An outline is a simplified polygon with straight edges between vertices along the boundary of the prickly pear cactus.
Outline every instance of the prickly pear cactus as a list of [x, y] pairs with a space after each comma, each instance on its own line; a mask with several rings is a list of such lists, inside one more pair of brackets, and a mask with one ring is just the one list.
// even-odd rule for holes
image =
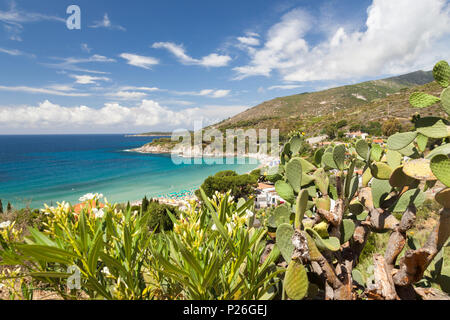
[[302, 168], [301, 161], [297, 158], [293, 158], [293, 159], [289, 161], [286, 165], [286, 177], [293, 190], [297, 193], [300, 191], [302, 178]]
[[280, 180], [275, 183], [275, 188], [278, 195], [286, 201], [290, 203], [294, 203], [295, 199], [294, 191], [290, 184], [289, 184], [284, 181]]
[[433, 75], [436, 81], [444, 88], [445, 88], [449, 87], [450, 83], [450, 68], [449, 64], [445, 61], [439, 61], [435, 66], [433, 69]]
[[450, 160], [448, 156], [444, 155], [436, 155], [431, 161], [430, 166], [431, 170], [436, 177], [445, 185], [450, 188]]
[[294, 260], [290, 262], [290, 263], [287, 269], [284, 281], [284, 288], [287, 295], [290, 299], [295, 300], [301, 300], [307, 295], [309, 283], [306, 270], [303, 264], [300, 261]]
[[418, 108], [424, 108], [429, 107], [441, 101], [441, 99], [431, 95], [421, 92], [416, 92], [412, 94], [411, 93], [410, 99], [409, 101], [412, 106]]
[[292, 225], [287, 223], [282, 223], [284, 224], [279, 225], [276, 232], [276, 244], [282, 255], [285, 261], [289, 263], [291, 260], [292, 255], [294, 250], [294, 246], [292, 242], [292, 238], [294, 234], [294, 230], [292, 227]]

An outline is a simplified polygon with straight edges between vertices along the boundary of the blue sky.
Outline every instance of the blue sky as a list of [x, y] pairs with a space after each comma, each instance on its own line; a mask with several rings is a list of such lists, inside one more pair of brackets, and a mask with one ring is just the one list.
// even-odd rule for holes
[[[0, 134], [37, 133], [125, 133], [182, 128], [192, 129], [194, 121], [202, 119], [205, 125], [221, 120], [272, 98], [321, 89], [423, 69], [429, 70], [439, 59], [449, 59], [450, 45], [450, 8], [447, 0], [424, 0], [284, 1], [241, 0], [215, 1], [132, 0], [126, 1], [0, 0]], [[81, 30], [69, 30], [66, 26], [66, 8], [74, 3], [81, 8]]]

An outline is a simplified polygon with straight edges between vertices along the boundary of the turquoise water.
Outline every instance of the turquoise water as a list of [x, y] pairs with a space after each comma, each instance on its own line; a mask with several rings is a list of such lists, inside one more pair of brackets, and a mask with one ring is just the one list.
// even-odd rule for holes
[[175, 165], [169, 155], [156, 155], [127, 152], [122, 150], [139, 147], [151, 141], [154, 137], [126, 137], [122, 135], [49, 135], [45, 136], [0, 136], [0, 198], [5, 206], [9, 200], [16, 208], [30, 207], [41, 208], [45, 202], [49, 205], [65, 200], [75, 204], [81, 196], [87, 193], [103, 193], [110, 202], [122, 202], [138, 200], [146, 196], [155, 196], [193, 188], [198, 188], [207, 177], [221, 170], [234, 170], [239, 173], [245, 173], [255, 168], [258, 164], [250, 164], [248, 158], [245, 164], [217, 164], [211, 165], [204, 163]]

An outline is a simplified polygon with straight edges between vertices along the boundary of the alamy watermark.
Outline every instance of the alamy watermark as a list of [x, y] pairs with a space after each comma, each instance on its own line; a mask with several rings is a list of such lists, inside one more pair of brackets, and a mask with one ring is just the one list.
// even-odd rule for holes
[[66, 21], [66, 25], [69, 30], [80, 30], [81, 28], [81, 10], [79, 6], [77, 5], [71, 5], [67, 8], [66, 13], [70, 15], [67, 19]]
[[202, 121], [195, 121], [193, 133], [184, 129], [180, 129], [173, 132], [171, 138], [171, 142], [179, 142], [171, 150], [171, 155], [173, 163], [178, 165], [183, 164], [234, 164], [236, 160], [238, 164], [257, 164], [259, 158], [268, 157], [275, 159], [279, 159], [280, 147], [279, 129], [270, 130], [270, 137], [267, 129], [229, 129], [225, 130], [225, 134], [221, 131], [217, 129], [211, 129], [203, 130]]

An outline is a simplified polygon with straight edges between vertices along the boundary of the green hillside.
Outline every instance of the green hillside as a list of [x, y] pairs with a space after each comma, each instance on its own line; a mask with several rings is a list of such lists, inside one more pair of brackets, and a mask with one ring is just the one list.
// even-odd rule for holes
[[[294, 129], [302, 129], [310, 135], [318, 134], [326, 125], [345, 119], [351, 124], [362, 123], [373, 120], [381, 121], [390, 117], [400, 118], [404, 120], [408, 119], [416, 110], [409, 108], [408, 103], [409, 94], [414, 90], [421, 90], [432, 93], [439, 90], [438, 86], [434, 84], [427, 84], [434, 80], [431, 72], [418, 71], [406, 75], [339, 87], [317, 92], [305, 93], [284, 97], [277, 98], [263, 103], [231, 118], [225, 120], [213, 126], [218, 129], [247, 128], [256, 128], [279, 129], [281, 133], [285, 134]], [[433, 108], [426, 111], [426, 113], [433, 112]]]

